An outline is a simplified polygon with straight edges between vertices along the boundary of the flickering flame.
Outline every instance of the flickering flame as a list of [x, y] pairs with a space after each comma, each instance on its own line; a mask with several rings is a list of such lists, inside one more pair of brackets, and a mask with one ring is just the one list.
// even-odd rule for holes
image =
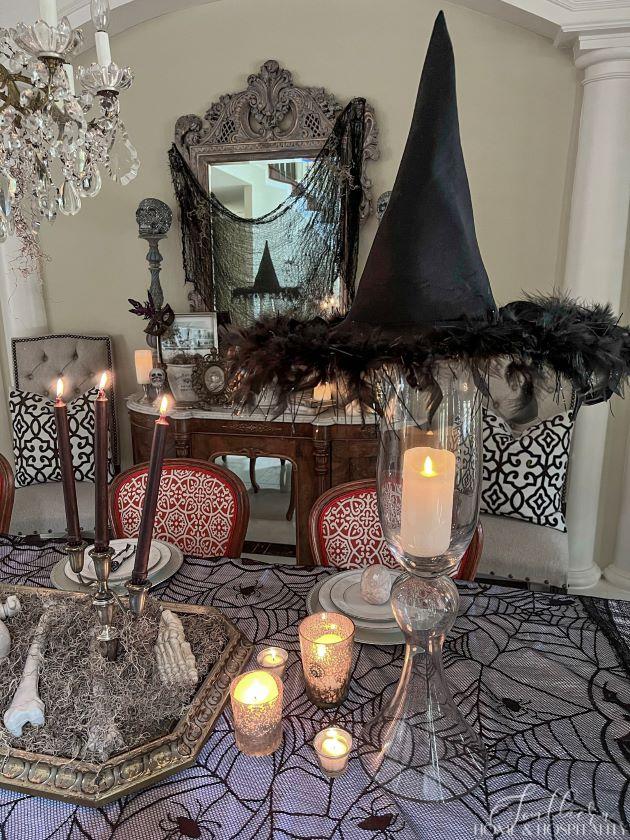
[[437, 475], [433, 468], [432, 458], [428, 455], [425, 459], [423, 468], [420, 474], [425, 477], [433, 477]]
[[56, 390], [56, 395], [59, 400], [63, 395], [64, 387], [63, 379], [58, 377], [57, 381]]
[[108, 374], [106, 370], [101, 376], [99, 384], [99, 390], [103, 391], [107, 385], [108, 381]]
[[169, 403], [168, 398], [165, 394], [162, 398], [159, 411], [161, 416], [163, 417], [167, 414]]

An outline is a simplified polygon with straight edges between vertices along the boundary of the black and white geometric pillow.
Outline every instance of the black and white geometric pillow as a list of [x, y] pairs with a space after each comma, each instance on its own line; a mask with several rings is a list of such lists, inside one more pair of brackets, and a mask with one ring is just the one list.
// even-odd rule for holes
[[481, 504], [482, 512], [513, 517], [566, 532], [564, 497], [573, 424], [572, 415], [567, 411], [533, 425], [516, 438], [508, 423], [489, 410], [484, 411], [483, 437], [483, 478]]
[[[56, 425], [54, 415], [54, 402], [48, 398], [38, 394], [12, 389], [8, 395], [12, 420], [16, 486], [21, 487], [36, 483], [42, 483], [61, 480], [56, 439]], [[93, 439], [94, 435], [94, 404], [99, 390], [94, 387], [67, 403], [72, 456], [76, 481], [94, 481]]]

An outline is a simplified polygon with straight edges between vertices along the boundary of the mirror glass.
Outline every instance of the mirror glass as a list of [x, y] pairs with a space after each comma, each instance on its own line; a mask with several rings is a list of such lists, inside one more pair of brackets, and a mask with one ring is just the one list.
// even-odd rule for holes
[[208, 166], [208, 183], [209, 189], [221, 203], [236, 215], [245, 218], [258, 218], [272, 211], [293, 193], [295, 188], [307, 173], [313, 162], [313, 158], [291, 158], [286, 159], [222, 162]]

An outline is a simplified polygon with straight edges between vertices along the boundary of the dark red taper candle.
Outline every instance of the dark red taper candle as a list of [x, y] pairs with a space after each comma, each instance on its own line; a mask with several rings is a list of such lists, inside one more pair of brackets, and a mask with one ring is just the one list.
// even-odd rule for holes
[[73, 463], [72, 457], [67, 410], [67, 406], [63, 400], [63, 381], [60, 377], [57, 382], [57, 397], [54, 408], [57, 436], [57, 444], [63, 491], [67, 526], [68, 544], [75, 546], [81, 542], [81, 538]]
[[147, 484], [145, 493], [134, 566], [132, 577], [132, 584], [143, 584], [147, 579], [148, 563], [153, 531], [167, 435], [169, 424], [166, 414], [168, 407], [168, 399], [163, 397], [160, 409], [160, 416], [155, 423], [148, 471]]
[[105, 551], [109, 545], [108, 512], [108, 448], [109, 403], [105, 390], [107, 383], [107, 373], [104, 373], [101, 378], [98, 395], [95, 404], [95, 425], [94, 446], [95, 468], [95, 538], [94, 549], [98, 552]]

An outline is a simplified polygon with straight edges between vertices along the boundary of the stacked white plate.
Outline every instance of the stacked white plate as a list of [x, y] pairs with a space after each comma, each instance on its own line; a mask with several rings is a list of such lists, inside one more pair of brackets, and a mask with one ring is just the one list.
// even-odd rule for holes
[[[183, 561], [183, 554], [177, 547], [160, 540], [153, 540], [150, 547], [148, 567], [148, 579], [154, 585], [167, 579], [179, 569]], [[112, 589], [124, 593], [124, 583], [130, 579], [134, 564], [137, 538], [110, 540], [110, 547], [114, 549], [113, 566], [108, 581]], [[80, 578], [71, 570], [69, 560], [64, 558], [55, 566], [51, 573], [51, 581], [55, 587], [64, 590], [87, 590], [96, 580], [94, 565], [88, 549], [85, 553], [84, 566]]]
[[[340, 572], [327, 578], [312, 590], [307, 600], [307, 605], [310, 613], [321, 611], [339, 612], [351, 618], [355, 625], [355, 640], [363, 644], [384, 645], [403, 644], [404, 638], [395, 620], [389, 601], [381, 605], [372, 605], [361, 596], [360, 585], [362, 569]], [[388, 570], [392, 577], [392, 584], [400, 573], [395, 570]]]

